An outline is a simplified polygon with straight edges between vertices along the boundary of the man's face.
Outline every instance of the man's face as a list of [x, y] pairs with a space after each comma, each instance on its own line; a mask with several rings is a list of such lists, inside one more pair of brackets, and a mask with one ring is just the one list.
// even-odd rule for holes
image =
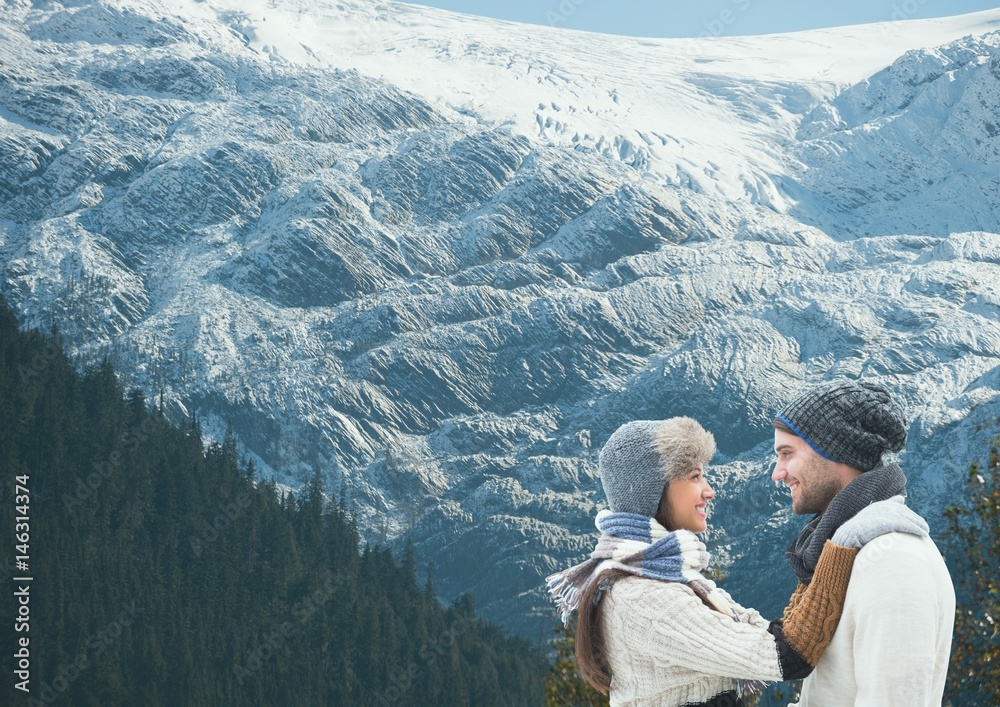
[[795, 514], [814, 514], [824, 512], [834, 497], [843, 487], [843, 482], [835, 472], [833, 463], [817, 454], [806, 442], [796, 435], [775, 428], [775, 444], [776, 464], [771, 478], [776, 481], [783, 481], [789, 488], [792, 500], [792, 509]]

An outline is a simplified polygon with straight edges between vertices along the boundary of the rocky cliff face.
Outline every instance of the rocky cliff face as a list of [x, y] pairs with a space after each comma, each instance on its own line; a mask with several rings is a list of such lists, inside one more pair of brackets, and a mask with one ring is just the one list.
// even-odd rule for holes
[[[975, 426], [1000, 416], [1000, 226], [997, 204], [998, 35], [986, 33], [909, 54], [859, 84], [819, 90], [800, 77], [783, 83], [706, 72], [713, 55], [693, 55], [689, 86], [707, 120], [773, 132], [740, 149], [736, 199], [726, 165], [667, 160], [675, 151], [701, 149], [685, 133], [571, 140], [573, 106], [557, 106], [566, 116], [531, 133], [472, 109], [413, 92], [383, 76], [289, 60], [259, 46], [263, 25], [248, 15], [179, 2], [166, 8], [112, 3], [9, 4], [0, 11], [0, 268], [3, 292], [29, 327], [57, 324], [84, 362], [109, 355], [133, 384], [167, 400], [174, 415], [195, 414], [218, 436], [230, 423], [261, 469], [294, 486], [319, 468], [334, 494], [347, 496], [372, 540], [414, 543], [444, 597], [471, 590], [486, 615], [532, 637], [555, 620], [542, 591], [542, 577], [590, 552], [594, 512], [603, 503], [595, 455], [615, 427], [630, 419], [692, 414], [715, 432], [721, 450], [711, 473], [718, 491], [710, 539], [740, 600], [774, 614], [792, 576], [773, 569], [800, 520], [790, 516], [786, 494], [769, 481], [770, 416], [802, 383], [840, 376], [878, 378], [905, 401], [912, 423], [905, 464], [913, 505], [934, 521], [979, 442]], [[567, 59], [566, 85], [580, 86], [588, 74]], [[504, 55], [493, 50], [481, 60], [493, 68]], [[358, 12], [381, 4], [345, 3]]]
[[1000, 127], [995, 110], [1000, 97], [1000, 37], [995, 33], [968, 38], [934, 49], [908, 52], [888, 67], [811, 111], [798, 130], [805, 162], [810, 168], [800, 179], [809, 196], [802, 216], [827, 230], [853, 236], [916, 233], [943, 236], [957, 232], [980, 231], [995, 232], [1000, 205]]

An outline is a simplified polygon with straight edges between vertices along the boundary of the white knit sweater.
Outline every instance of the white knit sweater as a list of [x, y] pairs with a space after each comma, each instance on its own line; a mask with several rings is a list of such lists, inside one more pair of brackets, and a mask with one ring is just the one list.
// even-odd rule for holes
[[950, 652], [955, 609], [955, 595], [950, 576], [939, 551], [931, 539], [902, 533], [889, 533], [869, 542], [859, 553], [855, 561], [840, 622], [828, 647], [812, 673], [804, 682], [799, 705], [806, 707], [936, 707], [941, 704]]
[[776, 681], [782, 679], [775, 639], [767, 630], [769, 622], [754, 610], [741, 607], [726, 595], [737, 611], [740, 621], [705, 606], [687, 585], [627, 576], [616, 581], [602, 600], [602, 629], [612, 677], [610, 700], [612, 706], [670, 707], [706, 701], [719, 694], [736, 688], [736, 678]]

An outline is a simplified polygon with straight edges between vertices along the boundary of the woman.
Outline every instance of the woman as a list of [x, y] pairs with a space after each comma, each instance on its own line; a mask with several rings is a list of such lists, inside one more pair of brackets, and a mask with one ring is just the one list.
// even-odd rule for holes
[[703, 575], [710, 557], [694, 533], [706, 530], [706, 505], [715, 496], [704, 475], [704, 468], [715, 452], [714, 438], [693, 419], [683, 417], [660, 421], [631, 421], [618, 429], [602, 449], [599, 462], [601, 479], [611, 509], [597, 515], [597, 527], [603, 532], [591, 559], [548, 578], [549, 585], [566, 622], [572, 610], [579, 608], [576, 644], [577, 668], [592, 686], [611, 697], [611, 705], [743, 705], [743, 692], [761, 688], [761, 681], [797, 679], [810, 673], [836, 629], [857, 548], [842, 547], [827, 540], [811, 583], [795, 591], [783, 619], [769, 622], [752, 609], [745, 609]]

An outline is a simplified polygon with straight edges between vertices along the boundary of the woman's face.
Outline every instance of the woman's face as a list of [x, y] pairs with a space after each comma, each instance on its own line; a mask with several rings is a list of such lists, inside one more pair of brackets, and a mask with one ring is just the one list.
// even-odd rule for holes
[[686, 529], [692, 532], [704, 532], [707, 528], [707, 502], [714, 498], [714, 492], [705, 478], [703, 467], [699, 465], [680, 478], [674, 479], [668, 483], [666, 493], [666, 508], [670, 530]]

